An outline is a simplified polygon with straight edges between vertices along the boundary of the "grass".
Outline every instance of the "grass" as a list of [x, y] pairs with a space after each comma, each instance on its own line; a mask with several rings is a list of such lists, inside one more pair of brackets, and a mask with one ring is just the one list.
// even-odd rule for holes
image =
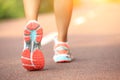
[[[0, 0], [0, 20], [4, 19], [15, 18], [24, 17], [24, 13], [23, 4], [22, 0]], [[41, 5], [39, 13], [40, 12], [41, 13], [46, 13], [54, 11], [53, 10], [53, 0], [41, 0]]]

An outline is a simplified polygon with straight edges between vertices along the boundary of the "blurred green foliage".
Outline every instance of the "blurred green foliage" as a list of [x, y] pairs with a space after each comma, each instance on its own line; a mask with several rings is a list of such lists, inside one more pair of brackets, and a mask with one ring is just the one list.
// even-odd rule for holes
[[53, 0], [41, 0], [40, 13], [46, 13], [53, 12]]
[[[17, 18], [25, 16], [24, 15], [24, 11], [23, 4], [22, 0], [0, 0], [0, 19], [16, 18]], [[41, 13], [45, 13], [54, 11], [53, 10], [53, 0], [41, 0], [40, 14]]]

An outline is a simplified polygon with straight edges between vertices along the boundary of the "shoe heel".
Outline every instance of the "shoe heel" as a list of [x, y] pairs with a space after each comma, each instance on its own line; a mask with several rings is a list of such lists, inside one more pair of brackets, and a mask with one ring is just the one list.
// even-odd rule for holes
[[[30, 24], [26, 26], [26, 28], [24, 32], [24, 39], [27, 43], [31, 41], [31, 40], [37, 43], [40, 43], [42, 39], [43, 33], [43, 29], [40, 27], [41, 26], [36, 23], [30, 23]], [[34, 35], [33, 36], [33, 34], [34, 34]]]

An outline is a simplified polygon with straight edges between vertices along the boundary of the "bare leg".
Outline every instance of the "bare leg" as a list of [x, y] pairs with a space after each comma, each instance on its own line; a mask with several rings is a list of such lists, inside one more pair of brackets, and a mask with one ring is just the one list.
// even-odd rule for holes
[[27, 21], [32, 20], [37, 20], [38, 19], [38, 15], [40, 4], [40, 0], [23, 0], [25, 13], [27, 20]]
[[58, 32], [58, 40], [64, 42], [68, 41], [67, 40], [67, 34], [70, 21], [71, 17], [73, 4], [73, 0], [54, 0], [54, 7], [56, 19], [57, 26]]

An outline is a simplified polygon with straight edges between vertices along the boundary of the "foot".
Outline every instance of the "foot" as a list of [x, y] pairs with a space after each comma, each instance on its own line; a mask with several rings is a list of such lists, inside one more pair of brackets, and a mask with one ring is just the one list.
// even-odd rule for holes
[[62, 63], [71, 62], [72, 60], [71, 54], [70, 51], [69, 46], [67, 42], [56, 42], [55, 40], [54, 53], [55, 53], [53, 57], [53, 60], [57, 63]]
[[29, 21], [27, 25], [25, 26], [24, 35], [24, 47], [21, 58], [22, 64], [24, 68], [31, 71], [32, 70], [40, 70], [44, 68], [44, 57], [40, 49], [41, 42], [42, 38], [43, 32], [42, 28], [40, 26], [37, 21], [31, 20], [33, 21]]

